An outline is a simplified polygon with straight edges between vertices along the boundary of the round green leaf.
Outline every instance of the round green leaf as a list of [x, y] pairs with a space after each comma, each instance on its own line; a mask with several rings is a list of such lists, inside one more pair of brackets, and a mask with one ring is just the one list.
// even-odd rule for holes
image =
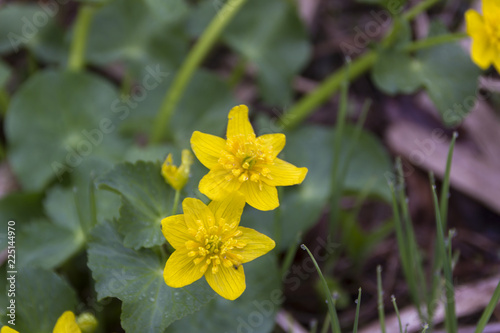
[[29, 190], [41, 190], [52, 180], [56, 178], [60, 180], [65, 172], [72, 172], [82, 164], [89, 156], [99, 156], [107, 160], [114, 160], [124, 149], [123, 142], [119, 140], [115, 129], [118, 122], [117, 115], [112, 112], [112, 104], [119, 100], [116, 89], [107, 82], [92, 74], [51, 71], [43, 71], [30, 78], [19, 90], [12, 99], [6, 121], [6, 130], [8, 145], [8, 158], [24, 189]]
[[165, 262], [161, 261], [155, 253], [147, 249], [136, 251], [124, 246], [123, 240], [111, 223], [107, 222], [97, 226], [92, 233], [93, 238], [88, 247], [89, 267], [96, 282], [96, 288], [99, 298], [110, 297], [116, 297], [122, 300], [122, 325], [126, 332], [133, 333], [155, 333], [162, 332], [173, 322], [198, 310], [215, 296], [213, 291], [203, 279], [183, 288], [171, 288], [166, 285], [163, 278], [163, 271]]

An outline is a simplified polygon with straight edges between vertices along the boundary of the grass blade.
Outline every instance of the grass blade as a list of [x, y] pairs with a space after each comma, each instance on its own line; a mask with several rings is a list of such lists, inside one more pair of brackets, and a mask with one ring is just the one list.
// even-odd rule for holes
[[484, 331], [485, 327], [491, 316], [500, 299], [500, 280], [494, 292], [490, 301], [481, 316], [480, 320], [479, 320], [475, 330], [474, 333], [481, 333]]
[[327, 301], [329, 312], [330, 317], [332, 324], [332, 329], [334, 333], [341, 333], [338, 319], [335, 307], [335, 302], [329, 289], [326, 281], [314, 257], [310, 251], [305, 244], [301, 244], [301, 248], [306, 251], [311, 258], [316, 269], [319, 275], [322, 282], [323, 287], [327, 295]]
[[454, 149], [455, 143], [458, 136], [458, 132], [454, 132], [451, 140], [447, 158], [447, 162], [444, 176], [440, 196], [440, 211], [442, 223], [444, 228], [446, 229], [447, 221], [447, 216], [449, 191], [450, 181], [449, 181], [451, 169], [451, 165]]
[[362, 292], [361, 288], [359, 288], [358, 293], [358, 297], [356, 301], [356, 309], [355, 318], [354, 322], [353, 333], [357, 333], [358, 329], [359, 313], [360, 309], [361, 297]]
[[386, 333], [385, 320], [384, 308], [383, 297], [382, 283], [381, 274], [382, 270], [381, 265], [377, 266], [377, 280], [378, 300], [378, 308], [379, 320], [381, 328], [381, 333]]

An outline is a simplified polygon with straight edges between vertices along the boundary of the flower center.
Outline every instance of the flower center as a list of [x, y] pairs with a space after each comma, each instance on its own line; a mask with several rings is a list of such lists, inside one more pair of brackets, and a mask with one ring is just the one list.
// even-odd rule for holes
[[230, 181], [237, 178], [240, 184], [248, 180], [259, 183], [259, 187], [262, 187], [262, 178], [272, 179], [270, 169], [265, 165], [272, 164], [274, 160], [274, 156], [272, 151], [272, 147], [268, 147], [260, 143], [256, 139], [252, 134], [247, 136], [239, 135], [227, 139], [226, 147], [218, 161], [221, 166], [230, 172], [226, 176], [226, 180]]
[[188, 232], [194, 237], [194, 240], [186, 241], [185, 246], [189, 251], [187, 256], [192, 257], [195, 265], [199, 266], [201, 272], [205, 273], [210, 266], [212, 274], [217, 273], [221, 264], [226, 267], [237, 266], [241, 265], [243, 257], [240, 254], [232, 253], [232, 250], [244, 248], [247, 244], [237, 239], [244, 233], [236, 229], [236, 223], [228, 224], [221, 218], [218, 225], [212, 226], [207, 230], [201, 220], [196, 221], [198, 229], [189, 228]]

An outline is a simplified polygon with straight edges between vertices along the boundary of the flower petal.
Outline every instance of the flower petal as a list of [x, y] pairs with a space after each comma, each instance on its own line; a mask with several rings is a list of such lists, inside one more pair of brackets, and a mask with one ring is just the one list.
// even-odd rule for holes
[[215, 200], [210, 202], [208, 206], [213, 213], [217, 222], [219, 222], [221, 218], [225, 220], [225, 223], [230, 224], [236, 223], [236, 227], [239, 224], [244, 207], [246, 202], [244, 196], [237, 192], [231, 195], [222, 200]]
[[483, 16], [493, 22], [498, 22], [500, 15], [500, 3], [496, 0], [483, 0], [482, 3], [482, 8]]
[[260, 233], [253, 229], [242, 227], [238, 227], [238, 231], [242, 231], [242, 235], [236, 238], [239, 241], [243, 242], [247, 244], [246, 246], [240, 249], [234, 248], [236, 249], [231, 250], [231, 254], [238, 254], [243, 257], [242, 264], [250, 261], [265, 254], [270, 251], [275, 247], [275, 242], [270, 238], [264, 234]]
[[178, 288], [183, 287], [192, 283], [196, 281], [202, 277], [204, 273], [201, 270], [202, 264], [194, 265], [193, 258], [188, 256], [189, 250], [185, 249], [181, 249], [175, 251], [168, 259], [165, 266], [164, 273], [164, 277], [165, 283], [169, 286], [174, 288]]
[[258, 183], [250, 181], [246, 181], [241, 185], [240, 191], [245, 197], [247, 203], [251, 206], [259, 210], [265, 211], [272, 210], [279, 206], [278, 196], [276, 186], [271, 186], [261, 182], [260, 188]]
[[[231, 194], [235, 192], [240, 188], [241, 184], [237, 179], [232, 176], [231, 172], [224, 169], [214, 169], [202, 178], [199, 184], [199, 188], [200, 192], [204, 194], [213, 200], [221, 200]], [[227, 181], [226, 176], [233, 177]]]
[[199, 228], [197, 221], [201, 221], [206, 229], [214, 225], [215, 221], [214, 216], [212, 212], [201, 200], [193, 198], [185, 198], [182, 204], [184, 215], [184, 219], [187, 227], [192, 229], [198, 230]]
[[272, 179], [263, 178], [263, 181], [267, 184], [273, 186], [287, 186], [299, 184], [303, 181], [308, 171], [306, 167], [299, 168], [290, 163], [277, 158], [274, 161], [273, 165], [269, 165], [265, 166], [270, 170], [270, 175]]
[[484, 36], [486, 34], [483, 17], [477, 12], [473, 10], [468, 10], [465, 14], [466, 23], [467, 27], [467, 34], [472, 37], [476, 37], [476, 36], [480, 35]]
[[488, 38], [483, 38], [477, 37], [473, 38], [471, 51], [471, 57], [474, 63], [483, 69], [487, 69], [492, 63], [495, 57], [495, 48], [490, 42]]
[[0, 332], [1, 333], [19, 333], [19, 332], [7, 326], [3, 326]]
[[207, 168], [211, 169], [218, 165], [218, 161], [221, 155], [221, 151], [225, 149], [226, 144], [226, 140], [216, 136], [195, 131], [191, 138], [191, 146], [193, 151], [200, 162]]
[[286, 142], [286, 138], [284, 134], [279, 133], [277, 134], [268, 134], [260, 136], [256, 139], [257, 143], [259, 143], [266, 146], [271, 147], [275, 157], [281, 152], [284, 147]]
[[255, 137], [255, 133], [251, 124], [248, 117], [248, 107], [244, 105], [240, 105], [232, 108], [229, 113], [228, 117], [227, 138], [238, 136], [242, 135], [242, 136], [246, 137], [250, 135]]
[[53, 333], [81, 333], [81, 331], [76, 322], [76, 319], [74, 313], [70, 311], [66, 311], [59, 317], [53, 330]]
[[218, 265], [219, 270], [214, 275], [210, 269], [206, 271], [205, 277], [208, 283], [212, 288], [216, 292], [221, 296], [229, 300], [234, 300], [240, 296], [244, 291], [246, 287], [244, 271], [243, 266], [236, 266], [226, 267], [223, 265]]
[[184, 214], [178, 214], [180, 215], [175, 215], [164, 218], [161, 222], [162, 228], [162, 232], [167, 241], [176, 249], [184, 247], [186, 242], [192, 239], [191, 235], [189, 235], [187, 226], [185, 220]]

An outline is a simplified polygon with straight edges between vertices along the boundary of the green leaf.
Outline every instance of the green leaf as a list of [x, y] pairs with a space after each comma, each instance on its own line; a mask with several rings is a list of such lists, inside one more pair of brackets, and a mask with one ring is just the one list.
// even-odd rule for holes
[[136, 249], [142, 247], [150, 247], [163, 244], [165, 239], [161, 232], [161, 220], [171, 214], [171, 203], [173, 203], [174, 193], [173, 189], [167, 185], [161, 174], [161, 164], [158, 162], [149, 162], [139, 161], [134, 164], [128, 163], [122, 163], [115, 166], [115, 168], [97, 180], [97, 184], [102, 188], [116, 192], [122, 196], [122, 205], [120, 209], [120, 216], [118, 220], [118, 227], [120, 231], [124, 236], [124, 246]]
[[292, 99], [292, 89], [291, 84], [293, 77], [301, 71], [309, 59], [311, 51], [305, 28], [298, 16], [296, 7], [289, 1], [252, 0], [247, 3], [230, 24], [224, 32], [223, 37], [226, 42], [246, 58], [258, 66], [258, 80], [260, 91], [265, 101], [271, 104], [277, 104], [290, 103]]
[[6, 120], [6, 130], [8, 145], [8, 159], [25, 190], [40, 190], [56, 177], [60, 180], [66, 171], [72, 172], [90, 157], [95, 156], [110, 161], [118, 158], [125, 148], [124, 142], [119, 139], [115, 130], [119, 120], [112, 106], [118, 99], [117, 91], [111, 84], [92, 74], [51, 71], [43, 71], [29, 78], [12, 98]]
[[[306, 30], [297, 14], [296, 6], [289, 1], [249, 0], [222, 33], [222, 39], [245, 59], [257, 65], [258, 69], [257, 77], [260, 93], [267, 103], [281, 105], [292, 102], [292, 89], [291, 84], [293, 77], [301, 71], [309, 60], [311, 49]], [[194, 10], [189, 23], [191, 34], [200, 34], [215, 15], [219, 15], [219, 10], [225, 2], [218, 0], [203, 2]]]
[[56, 187], [48, 191], [44, 204], [45, 212], [49, 219], [39, 219], [35, 220], [30, 223], [24, 223], [19, 225], [17, 242], [18, 248], [18, 258], [17, 262], [20, 267], [28, 267], [37, 266], [49, 269], [58, 266], [80, 250], [85, 243], [86, 239], [85, 233], [81, 225], [75, 203], [74, 195], [71, 190]]
[[[477, 85], [477, 80], [480, 74], [480, 69], [472, 63], [468, 54], [456, 43], [449, 43], [418, 51], [413, 57], [397, 48], [382, 51], [372, 71], [372, 79], [379, 89], [389, 94], [403, 93], [407, 94], [415, 92], [419, 87], [424, 87], [440, 114], [446, 126], [456, 126], [465, 118], [475, 104]], [[445, 33], [447, 31], [437, 24], [432, 24], [430, 37]]]
[[[279, 212], [282, 225], [282, 234], [280, 243], [283, 251], [293, 243], [298, 232], [303, 231], [315, 224], [319, 219], [330, 195], [331, 173], [333, 154], [332, 144], [334, 131], [328, 128], [314, 125], [307, 125], [286, 134], [287, 143], [279, 157], [299, 167], [308, 167], [308, 173], [302, 184], [290, 187], [283, 187], [281, 191]], [[365, 188], [367, 183], [374, 183], [369, 192], [370, 196], [389, 202], [390, 198], [390, 192], [386, 185], [385, 175], [392, 170], [390, 159], [382, 144], [373, 134], [362, 131], [357, 143], [353, 150], [343, 188], [345, 192], [361, 193]], [[255, 222], [259, 231], [273, 234], [272, 221], [276, 212], [267, 213], [259, 212], [244, 218]], [[334, 162], [344, 166], [347, 150], [353, 139], [354, 127], [347, 126], [344, 131], [340, 160]], [[272, 127], [265, 127], [266, 121], [260, 120], [260, 128], [268, 131]]]
[[249, 331], [263, 333], [271, 332], [274, 326], [274, 319], [277, 312], [280, 308], [283, 297], [276, 260], [276, 256], [271, 253], [244, 265], [246, 281], [246, 290], [237, 300], [231, 301], [218, 297], [192, 316], [186, 317], [175, 323], [166, 331], [170, 333], [199, 332], [209, 333], [230, 332], [245, 332]]
[[[192, 134], [195, 130], [220, 136], [224, 135], [224, 131], [227, 124], [227, 117], [229, 110], [237, 104], [227, 84], [221, 79], [209, 71], [199, 70], [195, 74], [188, 86], [172, 118], [172, 136], [179, 147], [186, 148], [190, 147], [189, 141]], [[157, 113], [161, 106], [166, 92], [170, 85], [171, 78], [168, 78], [155, 89], [148, 92], [146, 99], [139, 103], [124, 126], [124, 131], [131, 132], [141, 131], [148, 134], [151, 129]], [[124, 104], [119, 107], [126, 107]]]
[[64, 31], [54, 17], [61, 8], [61, 4], [55, 1], [48, 3], [39, 3], [36, 5], [15, 3], [7, 5], [0, 9], [0, 31], [7, 32], [0, 35], [0, 54], [4, 54], [16, 52], [26, 47], [34, 52], [37, 56], [50, 63], [63, 61], [66, 57], [67, 51], [67, 43], [64, 39]]
[[99, 65], [105, 65], [116, 61], [123, 62], [130, 66], [129, 70], [132, 77], [144, 81], [149, 74], [150, 69], [161, 65], [161, 71], [168, 72], [175, 70], [180, 66], [187, 51], [188, 42], [183, 30], [182, 24], [186, 15], [185, 5], [184, 1], [134, 0], [114, 0], [101, 7], [94, 16], [90, 27], [86, 54], [89, 62]]
[[372, 70], [372, 80], [379, 89], [390, 95], [394, 95], [399, 93], [410, 94], [414, 92], [420, 87], [422, 86], [418, 62], [414, 61], [407, 52], [392, 50], [385, 50], [380, 53]]
[[[17, 223], [22, 223], [37, 218], [44, 217], [42, 203], [42, 195], [38, 193], [34, 193], [14, 192], [3, 197], [0, 201], [0, 221], [4, 221], [5, 225], [8, 221], [12, 220]], [[7, 247], [7, 228], [0, 228], [0, 252]]]
[[[31, 267], [19, 270], [15, 275], [16, 285], [15, 292], [16, 316], [14, 329], [21, 332], [52, 333], [57, 319], [66, 311], [74, 311], [76, 307], [77, 303], [76, 293], [66, 281], [53, 272], [39, 268]], [[2, 305], [0, 320], [4, 323], [11, 319], [5, 316], [5, 309]], [[2, 281], [5, 281], [5, 275], [2, 271]], [[5, 304], [8, 300], [4, 298], [1, 302]]]
[[458, 44], [449, 43], [444, 45], [420, 51], [417, 56], [420, 66], [422, 84], [424, 85], [431, 99], [440, 113], [444, 123], [448, 126], [456, 126], [464, 119], [474, 106], [477, 95], [477, 83], [480, 73], [480, 69], [472, 62], [470, 58]]
[[145, 0], [146, 4], [150, 7], [150, 11], [159, 19], [167, 21], [176, 21], [186, 16], [188, 11], [188, 6], [184, 0], [171, 0], [167, 1], [161, 0]]
[[97, 226], [92, 233], [93, 238], [88, 247], [89, 265], [96, 283], [96, 288], [99, 299], [106, 297], [116, 297], [122, 300], [122, 325], [126, 332], [133, 333], [155, 333], [162, 332], [173, 322], [198, 310], [215, 296], [213, 292], [205, 281], [200, 280], [186, 287], [176, 289], [168, 287], [165, 283], [163, 277], [164, 264], [152, 250], [143, 249], [138, 251], [123, 246], [123, 240], [111, 223], [107, 222]]

